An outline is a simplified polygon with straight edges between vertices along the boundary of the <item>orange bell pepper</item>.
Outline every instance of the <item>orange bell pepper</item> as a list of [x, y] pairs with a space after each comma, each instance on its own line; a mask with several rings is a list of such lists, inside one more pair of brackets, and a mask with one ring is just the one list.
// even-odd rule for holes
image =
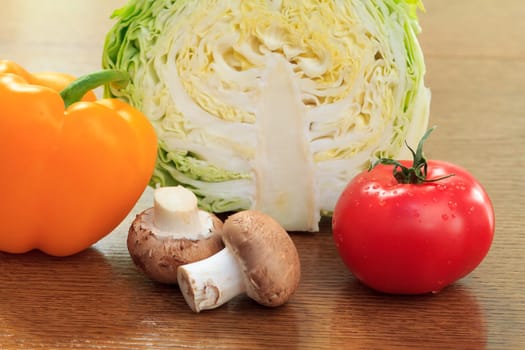
[[127, 78], [125, 73], [116, 71], [102, 71], [75, 81], [69, 75], [57, 73], [29, 73], [21, 67], [10, 61], [0, 61], [0, 251], [12, 253], [23, 253], [35, 248], [54, 256], [68, 256], [84, 250], [111, 232], [129, 213], [146, 187], [153, 172], [157, 153], [157, 139], [152, 126], [143, 114], [124, 102], [116, 99], [97, 100], [91, 89], [110, 80]]

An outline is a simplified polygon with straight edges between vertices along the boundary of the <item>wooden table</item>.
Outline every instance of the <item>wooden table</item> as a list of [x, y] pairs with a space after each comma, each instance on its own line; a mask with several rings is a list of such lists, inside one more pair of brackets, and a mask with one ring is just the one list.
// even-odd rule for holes
[[[292, 235], [302, 257], [303, 277], [299, 290], [289, 304], [277, 309], [265, 309], [243, 296], [214, 311], [193, 314], [186, 305], [177, 288], [153, 283], [137, 272], [128, 255], [125, 240], [130, 218], [93, 248], [72, 257], [59, 259], [34, 252], [22, 255], [0, 254], [0, 349], [41, 349], [89, 348], [104, 349], [216, 348], [249, 349], [525, 349], [525, 263], [524, 209], [525, 178], [525, 3], [521, 0], [506, 0], [498, 3], [488, 0], [443, 1], [426, 0], [427, 13], [421, 15], [423, 30], [421, 41], [425, 51], [428, 71], [427, 84], [433, 91], [431, 122], [440, 126], [428, 143], [427, 155], [461, 164], [468, 169], [484, 184], [495, 205], [497, 224], [495, 239], [488, 257], [472, 274], [438, 294], [414, 297], [394, 297], [374, 293], [357, 282], [343, 266], [335, 251], [328, 222], [324, 222], [321, 233]], [[99, 68], [104, 35], [112, 24], [108, 15], [125, 0], [53, 0], [2, 0], [0, 12], [0, 56], [18, 61], [32, 71], [53, 70], [82, 74]], [[150, 205], [149, 189], [132, 213]]]

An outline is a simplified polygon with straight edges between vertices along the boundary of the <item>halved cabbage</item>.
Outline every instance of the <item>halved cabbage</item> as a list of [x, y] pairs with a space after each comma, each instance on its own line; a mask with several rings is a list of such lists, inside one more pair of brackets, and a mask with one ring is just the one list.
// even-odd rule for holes
[[126, 87], [108, 89], [106, 94], [124, 99], [145, 113], [156, 129], [160, 141], [158, 163], [150, 185], [163, 186], [179, 184], [191, 189], [198, 197], [201, 208], [216, 212], [233, 211], [250, 208], [261, 210], [274, 217], [288, 230], [317, 231], [320, 215], [329, 215], [348, 181], [378, 157], [406, 157], [403, 141], [415, 144], [427, 128], [430, 94], [424, 83], [424, 60], [416, 35], [420, 30], [415, 11], [423, 4], [416, 0], [132, 0], [126, 6], [113, 12], [117, 22], [108, 34], [103, 55], [103, 67], [127, 70], [133, 79]]

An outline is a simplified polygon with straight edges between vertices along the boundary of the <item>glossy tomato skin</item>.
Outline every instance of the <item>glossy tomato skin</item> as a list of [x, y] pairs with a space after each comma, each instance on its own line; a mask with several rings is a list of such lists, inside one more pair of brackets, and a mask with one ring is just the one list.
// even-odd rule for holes
[[[465, 276], [477, 267], [489, 251], [493, 238], [495, 226], [494, 209], [486, 192], [477, 180], [463, 168], [446, 162], [429, 160], [427, 179], [437, 178], [452, 173], [456, 175], [439, 181], [416, 184], [399, 184], [393, 176], [393, 165], [379, 165], [370, 171], [361, 172], [349, 183], [337, 202], [332, 219], [333, 236], [338, 251], [343, 261], [356, 278], [375, 290], [395, 294], [420, 294], [437, 291]], [[400, 161], [404, 165], [410, 168], [412, 161]]]

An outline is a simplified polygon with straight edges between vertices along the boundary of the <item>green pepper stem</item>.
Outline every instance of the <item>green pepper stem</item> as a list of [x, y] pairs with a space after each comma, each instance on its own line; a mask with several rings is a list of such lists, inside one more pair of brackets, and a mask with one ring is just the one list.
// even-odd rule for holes
[[102, 70], [97, 72], [91, 73], [80, 77], [72, 82], [60, 92], [60, 94], [64, 102], [66, 109], [72, 104], [81, 100], [81, 99], [87, 92], [100, 86], [114, 82], [127, 82], [129, 79], [129, 75], [127, 72], [118, 70]]
[[380, 158], [370, 165], [369, 170], [371, 170], [379, 164], [389, 165], [393, 165], [393, 176], [399, 183], [408, 184], [416, 184], [428, 182], [436, 182], [455, 175], [456, 174], [450, 174], [437, 178], [431, 179], [427, 179], [428, 164], [423, 152], [423, 145], [435, 127], [432, 127], [425, 133], [419, 142], [416, 151], [415, 151], [405, 142], [413, 157], [413, 162], [410, 168], [405, 166], [396, 160], [388, 158]]

